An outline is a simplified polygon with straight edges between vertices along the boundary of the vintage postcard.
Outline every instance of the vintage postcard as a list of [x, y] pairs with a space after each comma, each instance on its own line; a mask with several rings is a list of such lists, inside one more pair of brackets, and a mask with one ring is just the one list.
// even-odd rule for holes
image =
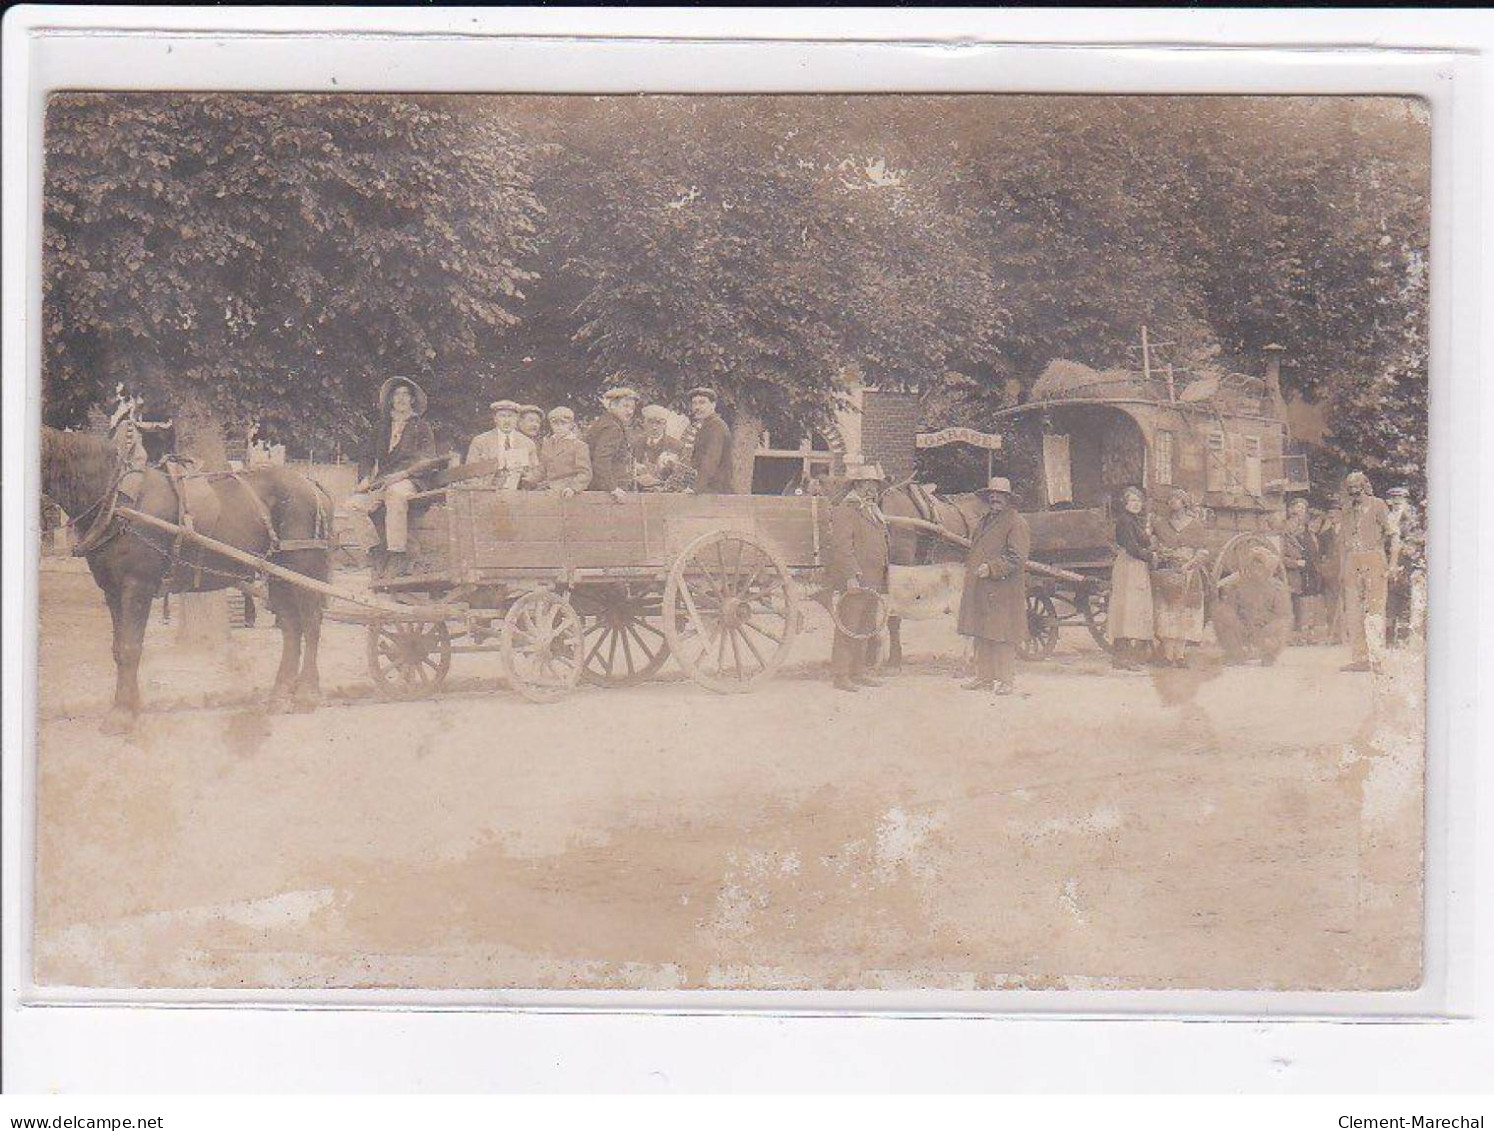
[[1399, 990], [1422, 983], [1430, 113], [1416, 98], [925, 95], [582, 96], [57, 92], [45, 115], [38, 744], [33, 978], [42, 987], [153, 989], [1020, 989]]

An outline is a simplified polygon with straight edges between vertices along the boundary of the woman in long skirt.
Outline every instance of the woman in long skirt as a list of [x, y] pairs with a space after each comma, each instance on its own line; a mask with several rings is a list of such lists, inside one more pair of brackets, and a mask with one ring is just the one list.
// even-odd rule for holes
[[1119, 548], [1112, 567], [1107, 622], [1107, 634], [1112, 644], [1113, 666], [1125, 670], [1135, 670], [1148, 651], [1154, 636], [1154, 611], [1150, 571], [1156, 560], [1155, 544], [1146, 510], [1146, 497], [1138, 487], [1128, 487], [1121, 493], [1122, 512], [1116, 519], [1116, 542]]
[[1159, 660], [1164, 666], [1185, 667], [1187, 645], [1201, 643], [1204, 634], [1206, 566], [1208, 555], [1203, 528], [1196, 515], [1192, 499], [1185, 490], [1178, 488], [1169, 495], [1167, 516], [1156, 525], [1157, 565], [1152, 574], [1156, 636], [1160, 651]]

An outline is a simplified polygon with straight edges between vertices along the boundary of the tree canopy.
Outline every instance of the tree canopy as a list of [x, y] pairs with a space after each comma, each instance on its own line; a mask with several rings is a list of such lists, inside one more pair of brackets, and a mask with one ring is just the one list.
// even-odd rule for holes
[[624, 380], [676, 405], [692, 384], [717, 385], [731, 408], [778, 429], [821, 423], [852, 380], [918, 389], [975, 427], [1022, 393], [1054, 357], [1101, 367], [1136, 364], [1140, 326], [1147, 325], [1166, 359], [1185, 369], [1260, 372], [1260, 347], [1286, 345], [1288, 391], [1325, 409], [1319, 473], [1336, 475], [1350, 457], [1378, 479], [1422, 485], [1426, 420], [1429, 131], [1425, 108], [1410, 99], [915, 96], [698, 97], [62, 96], [52, 100], [47, 132], [45, 330], [48, 419], [68, 423], [115, 381], [199, 392], [225, 413], [255, 413], [297, 439], [351, 439], [366, 418], [377, 381], [399, 371], [425, 380], [436, 419], [461, 433], [481, 427], [486, 401], [499, 394], [593, 410], [600, 386]]

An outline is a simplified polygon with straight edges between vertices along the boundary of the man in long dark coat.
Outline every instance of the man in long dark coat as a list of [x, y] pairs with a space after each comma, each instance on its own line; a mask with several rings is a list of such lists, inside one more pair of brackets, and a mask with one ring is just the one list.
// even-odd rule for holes
[[733, 494], [732, 439], [730, 429], [716, 411], [717, 397], [715, 390], [705, 387], [698, 387], [690, 390], [690, 413], [695, 425], [695, 435], [691, 448], [690, 461], [696, 472], [694, 491], [698, 494]]
[[860, 686], [880, 686], [880, 682], [865, 673], [868, 655], [867, 639], [876, 629], [878, 594], [888, 593], [888, 526], [876, 502], [884, 476], [877, 465], [866, 465], [848, 469], [848, 484], [845, 498], [831, 509], [825, 551], [826, 580], [838, 622], [832, 646], [831, 663], [834, 688], [856, 693]]
[[970, 690], [993, 690], [998, 694], [1010, 694], [1013, 690], [1017, 646], [1027, 635], [1025, 568], [1031, 545], [1029, 526], [1015, 507], [1009, 480], [994, 477], [980, 494], [990, 508], [978, 527], [968, 554], [957, 628], [960, 634], [975, 638], [976, 678], [964, 686]]
[[585, 438], [589, 448], [592, 473], [590, 490], [610, 492], [619, 502], [634, 488], [631, 422], [641, 399], [640, 394], [627, 386], [607, 390], [603, 395], [606, 410], [589, 428]]

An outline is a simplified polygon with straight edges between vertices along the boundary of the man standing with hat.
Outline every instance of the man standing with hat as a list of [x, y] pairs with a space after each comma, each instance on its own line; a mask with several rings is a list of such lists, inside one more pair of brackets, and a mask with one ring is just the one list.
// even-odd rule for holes
[[[1343, 622], [1351, 647], [1351, 661], [1342, 671], [1371, 671], [1370, 639], [1384, 640], [1388, 574], [1390, 566], [1399, 556], [1399, 527], [1384, 501], [1374, 496], [1368, 478], [1363, 472], [1353, 471], [1344, 480], [1345, 500], [1340, 513], [1340, 580]], [[1388, 562], [1386, 547], [1388, 541], [1390, 546]]]
[[590, 427], [586, 436], [592, 470], [591, 490], [609, 492], [620, 503], [633, 487], [632, 439], [630, 425], [642, 396], [635, 390], [624, 386], [610, 389], [601, 395], [606, 410]]
[[733, 492], [732, 439], [730, 429], [716, 411], [717, 394], [714, 389], [702, 386], [689, 391], [690, 415], [695, 424], [695, 434], [690, 455], [690, 462], [696, 473], [694, 491], [698, 494], [729, 494]]
[[[423, 417], [428, 402], [426, 394], [413, 379], [393, 376], [382, 383], [379, 394], [380, 418], [359, 468], [360, 477], [348, 505], [370, 515], [380, 532], [382, 542], [375, 561], [375, 575], [398, 577], [407, 572], [408, 516], [410, 498], [423, 488], [422, 473], [427, 477], [436, 471], [439, 461], [433, 429]], [[377, 515], [382, 510], [382, 523]]]
[[496, 462], [499, 466], [488, 482], [503, 489], [517, 489], [524, 472], [533, 467], [537, 461], [536, 443], [517, 429], [521, 405], [514, 401], [505, 399], [492, 402], [490, 406], [496, 427], [475, 437], [468, 449], [466, 463]]
[[847, 468], [847, 485], [842, 500], [831, 509], [825, 551], [825, 577], [831, 593], [831, 608], [836, 629], [830, 658], [834, 688], [855, 693], [862, 686], [879, 686], [881, 682], [866, 674], [869, 638], [877, 629], [878, 594], [888, 593], [888, 526], [877, 503], [883, 481], [882, 469], [876, 464], [862, 464]]
[[959, 634], [975, 638], [976, 679], [964, 685], [968, 690], [993, 690], [1002, 696], [1013, 692], [1017, 646], [1027, 635], [1025, 568], [1032, 544], [1028, 524], [1015, 507], [1010, 481], [995, 476], [979, 494], [991, 508], [983, 517], [968, 552], [957, 626]]
[[540, 444], [538, 466], [526, 475], [526, 482], [539, 489], [557, 491], [566, 497], [585, 490], [593, 479], [589, 448], [586, 443], [577, 437], [574, 411], [565, 406], [557, 406], [548, 413], [552, 432]]

